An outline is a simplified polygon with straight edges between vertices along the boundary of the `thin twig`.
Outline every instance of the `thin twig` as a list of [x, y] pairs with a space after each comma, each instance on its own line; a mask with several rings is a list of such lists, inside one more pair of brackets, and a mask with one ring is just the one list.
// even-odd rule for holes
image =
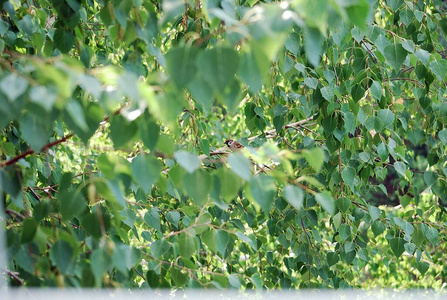
[[133, 271], [134, 270], [145, 282], [146, 280], [145, 276], [138, 271], [135, 267], [132, 267]]
[[11, 270], [6, 269], [6, 273], [12, 278], [16, 280], [19, 284], [19, 285], [23, 285], [24, 284], [23, 280], [19, 277], [20, 275], [20, 273], [11, 271]]
[[[7, 161], [1, 162], [0, 164], [0, 168], [6, 167], [6, 166], [14, 164], [20, 160], [36, 152], [36, 151], [30, 148], [28, 150], [21, 154]], [[45, 151], [50, 148], [54, 146], [62, 143], [73, 137], [73, 134], [69, 134], [64, 137], [63, 138], [47, 144], [42, 147], [41, 152]]]

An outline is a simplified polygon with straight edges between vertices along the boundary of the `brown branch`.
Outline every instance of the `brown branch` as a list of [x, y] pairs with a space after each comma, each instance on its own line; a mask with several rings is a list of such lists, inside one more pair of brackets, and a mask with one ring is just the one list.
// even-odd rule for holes
[[5, 212], [11, 216], [13, 216], [13, 215], [18, 217], [22, 219], [22, 220], [26, 219], [26, 217], [20, 213], [13, 210], [7, 209], [5, 209]]
[[[9, 165], [15, 164], [17, 162], [21, 159], [22, 159], [36, 152], [32, 149], [30, 147], [28, 150], [21, 154], [7, 161], [5, 161], [0, 163], [0, 168], [3, 168]], [[63, 138], [47, 144], [42, 147], [41, 151], [45, 151], [50, 148], [54, 146], [64, 142], [73, 137], [73, 134], [69, 134], [64, 137]]]
[[138, 271], [135, 267], [132, 267], [133, 271], [134, 270], [145, 282], [146, 280], [145, 276]]
[[318, 256], [318, 254], [315, 249], [309, 236], [304, 224], [303, 220], [301, 218], [301, 224], [306, 237], [308, 241], [309, 245], [312, 249], [315, 255], [316, 261], [318, 265], [318, 268], [321, 268], [321, 265]]
[[24, 284], [23, 280], [19, 277], [20, 275], [20, 273], [11, 271], [11, 270], [6, 269], [6, 273], [12, 278], [16, 280], [19, 284], [19, 285], [23, 285]]
[[39, 204], [41, 201], [39, 195], [32, 189], [34, 188], [28, 187], [28, 190], [32, 193], [36, 200], [38, 200]]
[[414, 83], [420, 87], [424, 87], [424, 85], [418, 81], [414, 79], [406, 78], [390, 78], [387, 80], [392, 81], [408, 81]]

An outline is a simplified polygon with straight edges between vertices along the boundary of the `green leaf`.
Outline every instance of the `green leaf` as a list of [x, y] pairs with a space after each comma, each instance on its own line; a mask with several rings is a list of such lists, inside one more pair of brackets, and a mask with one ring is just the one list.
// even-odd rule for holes
[[136, 181], [142, 188], [147, 195], [151, 191], [152, 185], [156, 183], [160, 175], [161, 169], [161, 163], [155, 158], [151, 156], [143, 154], [140, 154], [132, 160], [131, 167], [133, 175]]
[[38, 226], [38, 224], [35, 219], [30, 218], [28, 218], [24, 220], [21, 234], [21, 243], [27, 243], [33, 240], [33, 239], [36, 234]]
[[321, 55], [323, 52], [323, 48], [322, 46], [324, 41], [324, 37], [321, 32], [318, 28], [314, 27], [305, 26], [305, 47], [306, 56], [310, 63], [315, 67], [319, 66]]
[[272, 205], [276, 191], [275, 180], [271, 177], [261, 173], [261, 174], [254, 176], [249, 183], [249, 190], [252, 201], [257, 202], [265, 213], [268, 213], [272, 207]]
[[349, 238], [351, 237], [351, 227], [347, 224], [341, 224], [338, 230], [340, 234], [341, 241], [345, 241]]
[[[96, 238], [100, 238], [102, 235], [104, 230], [104, 234], [106, 234], [110, 227], [110, 217], [108, 214], [104, 214], [104, 211], [101, 215], [95, 212], [93, 213], [88, 213], [82, 218], [81, 223], [82, 228], [89, 234]], [[97, 207], [97, 209], [102, 209], [99, 207]]]
[[136, 122], [130, 122], [126, 120], [122, 115], [118, 115], [113, 117], [110, 123], [110, 136], [114, 144], [114, 149], [118, 149], [124, 146], [136, 135], [138, 127]]
[[208, 140], [206, 139], [200, 139], [199, 142], [199, 146], [202, 151], [205, 155], [210, 156], [210, 145]]
[[371, 228], [375, 236], [376, 237], [385, 231], [385, 225], [379, 220], [377, 220], [373, 222]]
[[405, 240], [401, 238], [392, 238], [389, 242], [391, 248], [396, 257], [399, 258], [405, 250], [404, 244], [405, 246]]
[[219, 251], [218, 250], [216, 243], [215, 235], [215, 231], [216, 230], [212, 229], [205, 232], [201, 235], [201, 238], [203, 242], [211, 251], [215, 252]]
[[413, 41], [409, 40], [405, 40], [402, 44], [402, 45], [406, 51], [407, 50], [410, 53], [414, 53], [415, 49], [415, 43], [414, 45]]
[[36, 103], [43, 108], [48, 112], [51, 112], [52, 109], [57, 97], [56, 92], [51, 90], [51, 89], [41, 86], [33, 86], [29, 92], [30, 98], [32, 102]]
[[405, 247], [405, 251], [406, 251], [411, 255], [413, 255], [416, 250], [416, 245], [413, 243], [407, 243], [403, 246]]
[[326, 259], [329, 266], [335, 265], [339, 260], [339, 257], [337, 253], [335, 252], [328, 252], [326, 255]]
[[118, 270], [125, 274], [135, 265], [140, 261], [141, 255], [141, 251], [134, 247], [127, 245], [121, 244], [116, 247], [112, 256], [113, 264]]
[[355, 132], [356, 126], [356, 122], [354, 114], [351, 112], [343, 112], [344, 118], [344, 126], [346, 131], [352, 134]]
[[430, 228], [425, 232], [425, 236], [435, 248], [438, 244], [439, 240], [439, 233], [437, 229], [435, 228]]
[[387, 3], [389, 5], [392, 10], [392, 11], [396, 11], [403, 5], [404, 1], [402, 0], [388, 0]]
[[180, 255], [181, 256], [185, 259], [188, 259], [195, 253], [196, 249], [196, 245], [195, 236], [189, 232], [187, 230], [187, 232], [180, 234], [178, 238], [179, 251]]
[[213, 96], [214, 96], [214, 92], [211, 86], [204, 79], [200, 77], [196, 77], [188, 84], [188, 88], [193, 98], [199, 106], [202, 106], [205, 111], [208, 112], [210, 111], [214, 101]]
[[439, 60], [434, 60], [430, 62], [429, 67], [432, 72], [437, 76], [438, 80], [442, 82], [446, 80], [447, 68], [447, 60], [443, 59], [437, 59]]
[[405, 60], [407, 55], [407, 51], [405, 50], [401, 44], [393, 44], [386, 46], [384, 49], [384, 55], [386, 59], [387, 64], [389, 65], [397, 71], [399, 71], [402, 65]]
[[258, 92], [262, 87], [263, 83], [265, 80], [269, 71], [269, 65], [268, 60], [262, 52], [258, 50], [254, 47], [252, 47], [252, 50], [244, 52], [242, 58], [238, 74], [248, 87], [249, 90], [254, 93]]
[[217, 248], [220, 254], [224, 257], [225, 257], [225, 253], [230, 239], [229, 236], [228, 232], [223, 230], [216, 230], [214, 236], [215, 234], [215, 240]]
[[395, 119], [394, 115], [390, 109], [382, 109], [378, 111], [377, 116], [379, 118], [383, 121], [383, 127], [391, 129], [393, 128], [394, 121]]
[[415, 51], [415, 55], [423, 64], [423, 65], [427, 66], [429, 62], [430, 58], [430, 53], [428, 51], [421, 49], [419, 49]]
[[188, 280], [188, 277], [184, 274], [182, 273], [181, 269], [178, 269], [174, 267], [175, 268], [171, 268], [171, 277], [177, 287], [180, 287], [186, 284]]
[[326, 191], [322, 192], [315, 195], [315, 200], [320, 204], [322, 208], [328, 212], [329, 214], [333, 216], [335, 213], [335, 202], [332, 197], [330, 193]]
[[424, 234], [420, 228], [417, 228], [411, 237], [411, 241], [419, 247], [421, 247], [425, 244], [426, 238]]
[[368, 130], [374, 130], [378, 132], [382, 131], [384, 128], [384, 122], [380, 117], [376, 116], [371, 116], [366, 120], [365, 125]]
[[150, 247], [151, 251], [155, 258], [160, 258], [169, 250], [170, 246], [169, 242], [164, 239], [160, 239], [151, 243]]
[[199, 158], [195, 155], [186, 151], [182, 150], [175, 152], [174, 156], [179, 165], [183, 167], [187, 172], [191, 174], [192, 173], [200, 167], [201, 162]]
[[90, 265], [96, 281], [96, 284], [99, 285], [102, 281], [102, 276], [112, 265], [112, 259], [107, 250], [103, 248], [98, 248], [98, 249], [94, 251], [91, 257], [91, 261]]
[[151, 119], [147, 121], [145, 120], [140, 122], [139, 126], [140, 136], [141, 139], [144, 144], [149, 150], [153, 151], [155, 148], [157, 144], [159, 137], [160, 129], [156, 122], [152, 119]]
[[369, 206], [369, 213], [371, 217], [372, 221], [374, 221], [379, 218], [381, 214], [381, 210], [378, 208], [374, 206]]
[[225, 202], [230, 203], [236, 196], [242, 186], [242, 181], [240, 177], [233, 173], [230, 169], [226, 168], [220, 168], [217, 173], [218, 175], [220, 186], [220, 196], [224, 197]]
[[316, 89], [316, 88], [318, 84], [318, 80], [316, 78], [308, 77], [304, 79], [304, 84], [310, 88], [312, 89]]
[[[133, 100], [136, 101], [140, 100], [140, 94], [139, 89], [137, 84], [138, 82], [138, 78], [136, 74], [129, 72], [123, 72], [125, 73], [121, 74], [117, 80], [117, 86], [118, 88], [124, 95]], [[131, 120], [135, 118], [125, 117], [129, 120], [127, 121], [133, 121]], [[123, 116], [127, 116], [124, 114], [125, 110], [123, 110]]]
[[406, 8], [404, 9], [402, 9], [399, 14], [400, 19], [405, 26], [408, 27], [408, 25], [410, 25], [414, 18], [414, 15], [411, 10], [410, 10]]
[[68, 242], [60, 240], [57, 240], [52, 246], [50, 252], [50, 258], [53, 263], [61, 272], [65, 274], [69, 269], [72, 263], [72, 260], [74, 251], [70, 244]]
[[54, 34], [54, 42], [56, 47], [63, 53], [67, 53], [72, 49], [75, 39], [73, 33], [60, 27], [58, 28], [57, 28]]
[[349, 167], [345, 167], [342, 172], [342, 178], [345, 183], [352, 188], [354, 188], [354, 185], [356, 177], [356, 171], [354, 168], [347, 166]]
[[429, 263], [423, 261], [419, 261], [417, 264], [417, 268], [419, 272], [423, 275], [428, 271], [430, 265], [429, 264]]
[[371, 92], [374, 99], [379, 100], [380, 100], [383, 94], [382, 90], [382, 86], [380, 82], [376, 81], [373, 81], [371, 85]]
[[336, 204], [340, 211], [342, 212], [346, 212], [349, 208], [351, 204], [351, 201], [349, 199], [345, 197], [340, 197], [342, 198], [337, 199]]
[[87, 207], [86, 201], [79, 191], [62, 190], [58, 198], [61, 204], [60, 211], [64, 220], [70, 220], [74, 217], [78, 217]]
[[187, 85], [194, 77], [197, 70], [195, 62], [196, 57], [198, 52], [197, 49], [191, 46], [185, 46], [172, 49], [165, 55], [166, 63], [166, 68], [171, 78], [177, 87], [181, 89]]
[[302, 189], [296, 186], [292, 185], [287, 185], [283, 190], [283, 194], [288, 203], [298, 210], [302, 209], [304, 198], [304, 194]]
[[191, 174], [184, 176], [182, 182], [187, 195], [192, 198], [193, 201], [198, 205], [204, 205], [208, 199], [208, 195], [211, 190], [212, 186], [212, 178], [209, 174], [202, 170], [198, 170]]
[[238, 278], [235, 274], [229, 274], [228, 276], [229, 282], [232, 287], [236, 289], [239, 289], [241, 286], [241, 284]]
[[236, 51], [230, 48], [220, 47], [216, 47], [200, 53], [196, 61], [199, 71], [204, 79], [217, 91], [222, 92], [233, 80], [235, 74], [239, 67], [239, 57]]
[[304, 156], [309, 165], [314, 169], [316, 173], [319, 173], [323, 165], [325, 160], [325, 156], [324, 152], [321, 148], [317, 147], [316, 147], [311, 150], [307, 150], [303, 151]]
[[173, 225], [178, 228], [179, 223], [180, 219], [180, 213], [177, 211], [171, 211], [167, 213], [166, 216], [167, 221], [171, 223]]
[[21, 122], [21, 128], [23, 138], [28, 142], [31, 148], [37, 152], [39, 152], [48, 141], [52, 133], [51, 122], [44, 116], [37, 116], [32, 113], [28, 113], [23, 116]]
[[230, 153], [228, 157], [228, 162], [233, 172], [243, 179], [248, 180], [246, 181], [250, 180], [251, 174], [252, 174], [251, 169], [251, 164], [249, 159], [243, 155], [239, 153]]
[[367, 23], [367, 17], [369, 13], [369, 4], [367, 0], [356, 0], [358, 1], [349, 2], [345, 2], [350, 4], [345, 7], [345, 9], [347, 13], [349, 22], [361, 28], [365, 28]]
[[399, 201], [400, 203], [404, 208], [408, 206], [409, 203], [413, 200], [415, 199], [407, 194], [404, 195], [399, 197]]
[[259, 273], [255, 273], [251, 278], [251, 280], [255, 288], [260, 290], [261, 289], [263, 288], [262, 281], [261, 277], [260, 277]]
[[84, 113], [82, 105], [79, 102], [72, 100], [66, 104], [65, 110], [70, 117], [73, 122], [82, 130], [87, 131], [89, 130]]
[[160, 221], [159, 212], [158, 208], [153, 207], [151, 210], [146, 212], [144, 216], [144, 220], [146, 224], [155, 229], [158, 231], [161, 231], [161, 226]]
[[424, 180], [428, 187], [429, 187], [436, 183], [438, 177], [436, 173], [432, 171], [426, 171], [424, 174]]
[[3, 78], [0, 83], [0, 87], [1, 91], [5, 94], [10, 102], [14, 101], [15, 100], [25, 92], [28, 87], [28, 81], [24, 78], [20, 76], [15, 73], [11, 73]]
[[325, 99], [330, 102], [334, 99], [334, 88], [332, 86], [328, 85], [320, 89], [321, 94], [323, 97]]
[[[161, 134], [159, 137], [156, 147], [159, 151], [169, 156], [174, 154], [175, 146], [174, 142], [169, 136], [165, 134]], [[184, 155], [180, 155], [183, 157], [184, 157]]]
[[395, 162], [393, 165], [397, 173], [398, 173], [402, 176], [405, 176], [406, 167], [405, 163], [401, 162]]

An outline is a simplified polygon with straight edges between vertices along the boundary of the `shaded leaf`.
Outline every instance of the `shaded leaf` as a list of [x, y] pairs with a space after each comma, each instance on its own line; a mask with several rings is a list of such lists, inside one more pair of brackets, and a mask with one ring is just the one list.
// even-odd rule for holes
[[331, 215], [334, 215], [335, 213], [335, 202], [329, 192], [325, 191], [326, 192], [319, 193], [315, 195], [315, 199], [322, 207], [325, 210]]
[[146, 194], [150, 192], [152, 185], [156, 183], [160, 175], [161, 169], [161, 163], [154, 157], [143, 154], [139, 154], [137, 157], [132, 160], [131, 167], [133, 175], [138, 184], [141, 186]]
[[407, 52], [403, 47], [401, 44], [390, 44], [384, 48], [384, 55], [386, 59], [387, 64], [394, 68], [394, 69], [398, 71], [401, 67], [406, 58], [407, 54]]
[[392, 238], [389, 242], [391, 248], [396, 257], [400, 257], [405, 250], [405, 246], [404, 248], [405, 243], [404, 239], [400, 238]]
[[52, 246], [50, 252], [50, 258], [55, 266], [63, 273], [67, 272], [72, 262], [73, 250], [70, 244], [64, 241], [60, 240], [57, 240]]

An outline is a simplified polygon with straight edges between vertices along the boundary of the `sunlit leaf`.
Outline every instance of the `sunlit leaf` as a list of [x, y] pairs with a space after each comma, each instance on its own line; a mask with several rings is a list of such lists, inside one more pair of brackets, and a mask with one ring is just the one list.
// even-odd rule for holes
[[322, 207], [325, 210], [331, 215], [334, 215], [335, 213], [335, 202], [329, 192], [323, 192], [315, 195], [315, 199]]
[[288, 185], [283, 189], [283, 193], [286, 200], [294, 207], [298, 210], [302, 208], [304, 198], [304, 194], [302, 189], [296, 186]]
[[160, 175], [161, 169], [161, 163], [155, 158], [151, 156], [141, 154], [132, 160], [131, 168], [134, 178], [147, 194], [151, 190], [152, 186], [158, 179]]
[[201, 163], [199, 158], [196, 156], [186, 151], [182, 150], [178, 151], [173, 155], [179, 164], [181, 166], [189, 173], [192, 173], [199, 168]]

